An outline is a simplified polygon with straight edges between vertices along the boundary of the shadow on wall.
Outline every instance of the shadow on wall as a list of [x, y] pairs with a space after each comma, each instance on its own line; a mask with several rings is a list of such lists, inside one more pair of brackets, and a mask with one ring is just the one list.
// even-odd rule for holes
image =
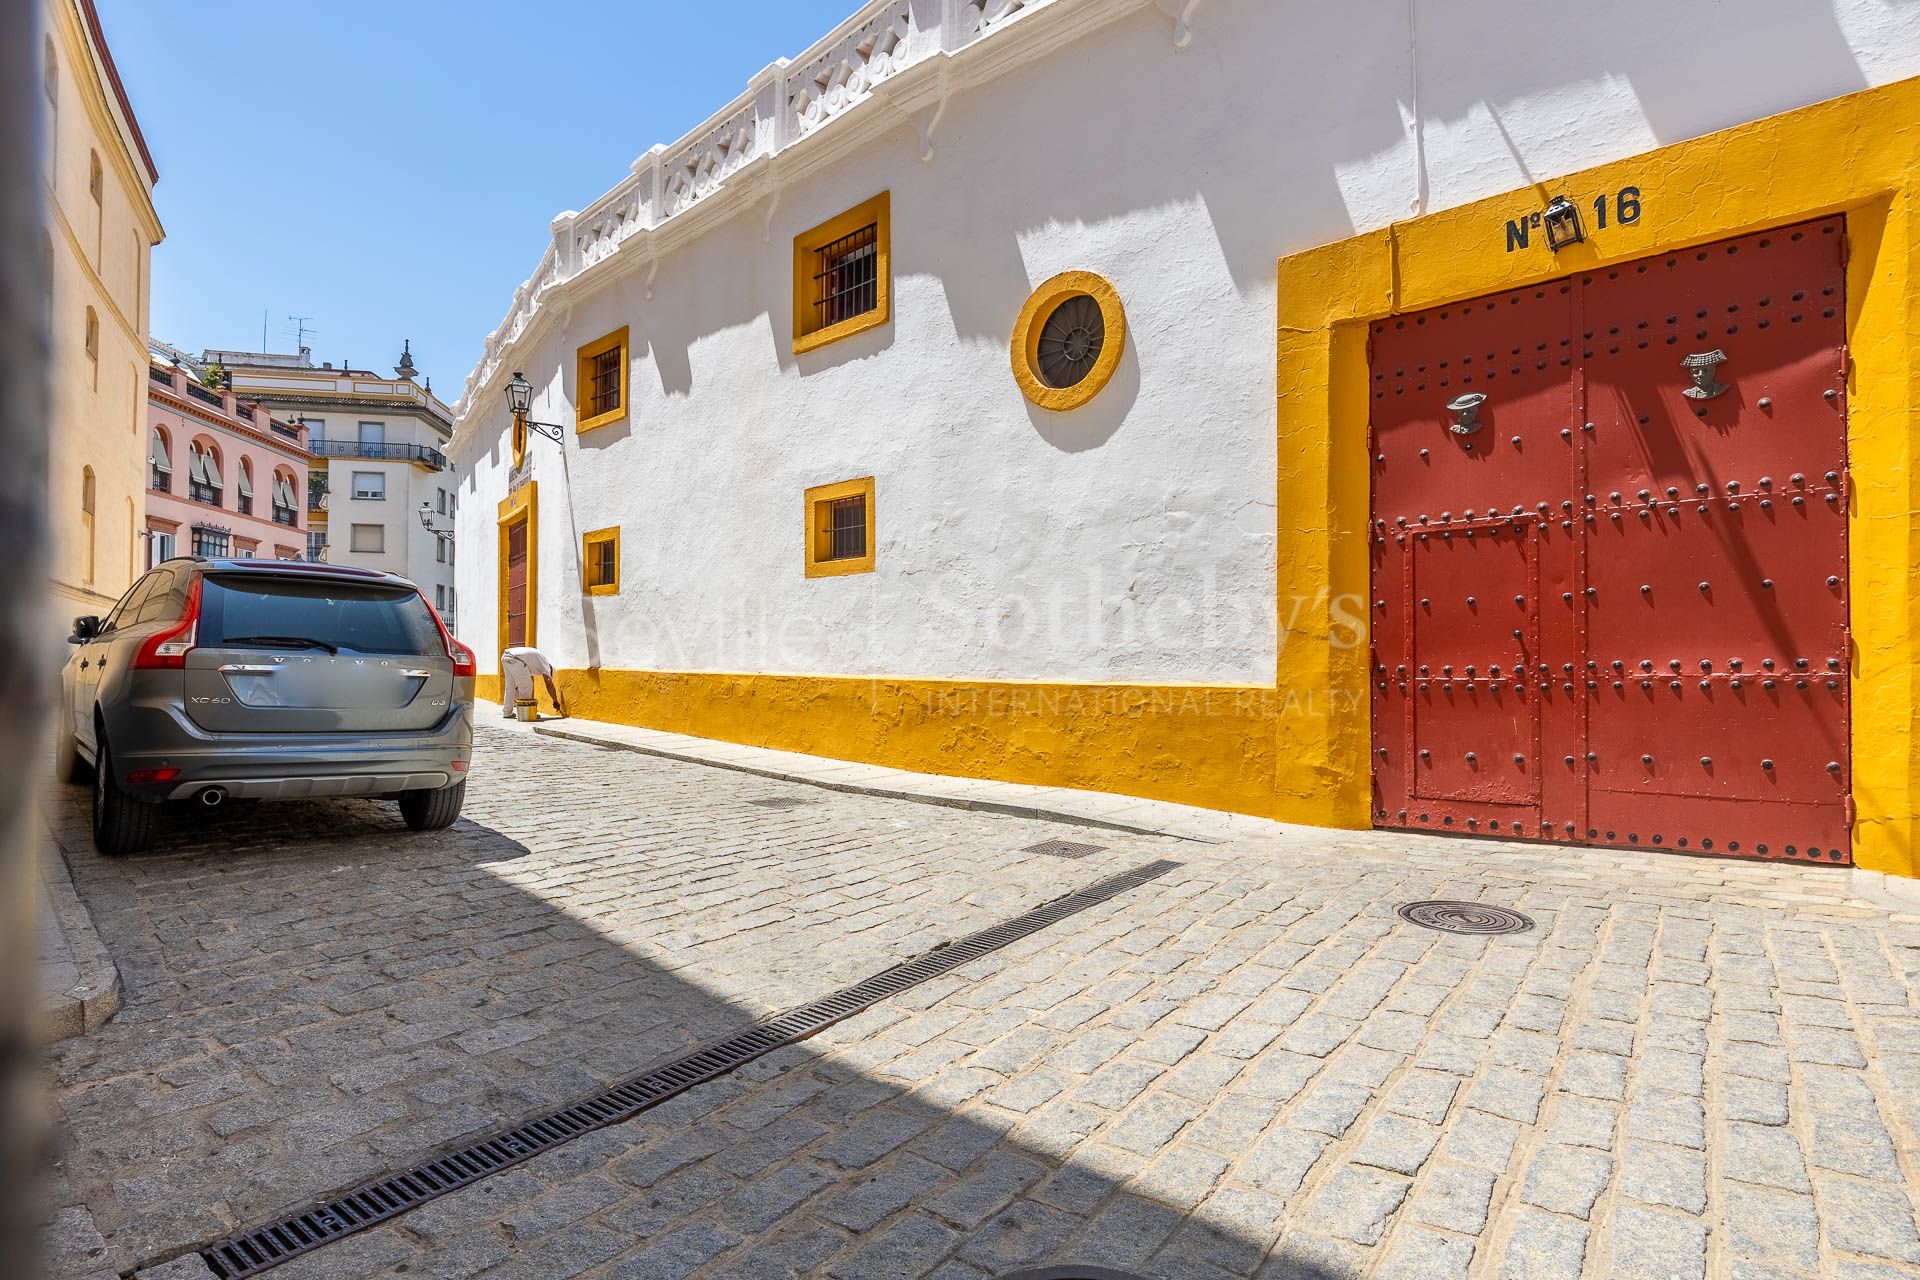
[[[1737, 15], [1701, 11], [1697, 30], [1676, 19], [1672, 0], [1622, 0], [1561, 20], [1555, 40], [1514, 34], [1512, 10], [1486, 4], [1467, 11], [1432, 0], [1342, 8], [1215, 0], [1186, 51], [1173, 50], [1164, 16], [1150, 9], [1084, 38], [1063, 56], [1102, 72], [1057, 77], [1053, 60], [956, 99], [938, 136], [932, 166], [866, 169], [854, 160], [839, 172], [862, 192], [892, 183], [895, 203], [894, 280], [918, 274], [940, 280], [959, 336], [1005, 345], [1020, 304], [1039, 281], [1069, 263], [1027, 261], [1022, 239], [1069, 226], [1083, 233], [1088, 263], [1142, 253], [1135, 215], [1167, 228], [1166, 214], [1188, 205], [1192, 222], [1150, 248], [1172, 290], [1160, 308], [1204, 308], [1221, 263], [1242, 295], [1270, 288], [1277, 256], [1417, 213], [1431, 184], [1447, 203], [1507, 190], [1629, 150], [1698, 135], [1754, 115], [1865, 88], [1867, 80], [1828, 2], [1756, 0]], [[893, 324], [796, 359], [790, 349], [790, 217], [778, 216], [762, 239], [763, 207], [738, 212], [756, 251], [741, 253], [741, 233], [704, 236], [659, 265], [654, 292], [681, 300], [672, 310], [640, 305], [622, 316], [667, 396], [690, 396], [695, 382], [691, 349], [703, 336], [743, 325], [762, 330], [777, 364], [811, 375], [891, 347]], [[1062, 449], [1086, 448], [1102, 428], [1063, 420], [1041, 432]], [[1072, 147], [1040, 145], [1036, 121], [1129, 122], [1074, 130]], [[1200, 96], [1258, 107], [1236, 121], [1178, 106]], [[918, 146], [905, 119], [884, 146], [895, 159]], [[1633, 102], [1607, 92], [1608, 81], [1629, 82]], [[577, 344], [582, 304], [560, 345]], [[1408, 43], [1418, 31], [1418, 86]], [[954, 183], [952, 174], [992, 178]]]
[[1109, 383], [1092, 401], [1076, 409], [1060, 412], [1042, 408], [1029, 401], [1023, 401], [1029, 420], [1040, 437], [1061, 452], [1076, 453], [1100, 447], [1112, 439], [1126, 422], [1140, 392], [1141, 376], [1137, 339], [1129, 335], [1120, 361]]
[[[1202, 12], [1191, 47], [1176, 54], [1165, 41], [1164, 20], [1152, 11], [1083, 39], [1074, 60], [1103, 68], [1101, 77], [1049, 82], [1049, 62], [954, 103], [934, 164], [994, 178], [942, 189], [938, 198], [966, 228], [1006, 228], [1006, 240], [911, 238], [896, 245], [896, 272], [927, 272], [943, 279], [956, 327], [963, 336], [1005, 340], [1020, 298], [1056, 265], [1028, 272], [1018, 238], [1059, 224], [1086, 223], [1095, 250], [1100, 228], [1139, 212], [1198, 201], [1235, 285], [1243, 294], [1271, 286], [1277, 256], [1417, 213], [1428, 182], [1412, 137], [1416, 97], [1428, 164], [1462, 201], [1521, 186], [1530, 168], [1552, 177], [1621, 152], [1659, 145], [1867, 87], [1868, 81], [1828, 2], [1761, 0], [1734, 12], [1664, 0], [1622, 0], [1557, 20], [1559, 40], [1515, 36], [1513, 9], [1418, 0], [1418, 88], [1409, 51], [1411, 5], [1306, 6], [1227, 0]], [[1007, 145], [1049, 120], [1129, 121], [1129, 127], [1078, 129], [1069, 148]], [[1236, 122], [1178, 105], [1201, 96], [1259, 107]], [[1609, 80], [1628, 81], [1634, 101], [1591, 119]], [[1506, 115], [1528, 156], [1500, 136], [1492, 111]], [[1192, 244], [1157, 246], [1175, 272]], [[1693, 28], [1676, 9], [1700, 9]], [[1513, 152], [1510, 167], [1487, 161]]]
[[1834, 11], [1847, 0], [1750, 0], [1731, 8], [1698, 0], [1609, 0], [1603, 10], [1571, 10], [1555, 19], [1536, 13], [1523, 29], [1537, 34], [1550, 22], [1562, 39], [1515, 38], [1516, 11], [1497, 5], [1464, 7], [1442, 0], [1419, 0], [1420, 108], [1429, 127], [1458, 127], [1484, 112], [1489, 100], [1500, 110], [1558, 88], [1613, 79], [1627, 80], [1654, 145], [1666, 145], [1740, 123], [1754, 117], [1753, 96], [1727, 90], [1764, 77], [1767, 114], [1865, 89], [1869, 83]]
[[[526, 846], [490, 825], [518, 802], [509, 789], [446, 832], [407, 835], [388, 805], [342, 800], [229, 809], [164, 828], [153, 856], [107, 861], [86, 846], [84, 790], [63, 789], [50, 814], [81, 889], [127, 973], [127, 1002], [117, 1021], [49, 1049], [47, 1067], [65, 1124], [64, 1188], [98, 1209], [105, 1256], [53, 1259], [55, 1269], [126, 1271], [272, 1219], [554, 1109], [746, 1027], [764, 1012], [714, 993], [751, 990], [771, 1008], [789, 1008], [1098, 876], [982, 865], [961, 894], [925, 851], [905, 851], [891, 821], [823, 810], [815, 823], [746, 806], [766, 782], [569, 745], [578, 760], [542, 779], [549, 813]], [[1253, 1271], [1271, 1245], [1138, 1193], [1073, 1154], [1085, 1137], [1045, 1149], [953, 1110], [969, 1094], [878, 1078], [802, 1044], [289, 1266], [288, 1275], [329, 1275], [328, 1250], [437, 1278], [470, 1275], [499, 1259], [462, 1259], [466, 1226], [507, 1223], [531, 1256], [590, 1235], [610, 1259], [676, 1247], [669, 1233], [751, 1181], [764, 1194], [728, 1211], [744, 1240], [722, 1254], [725, 1275], [796, 1266], [799, 1249], [821, 1250], [816, 1261], [898, 1245], [861, 1234], [904, 1209], [932, 1250], [862, 1274], [924, 1276], [961, 1250], [995, 1272], [1061, 1261], [1104, 1263], [1162, 1280]], [[646, 830], [609, 849], [604, 807], [616, 802], [674, 806], [715, 851], [777, 846], [778, 855], [717, 862], [655, 846]], [[866, 846], [873, 883], [914, 881], [956, 898], [942, 918], [903, 917], [882, 893], [849, 912], [844, 865], [849, 837]], [[801, 921], [777, 947], [740, 944], [739, 902], [779, 884]], [[547, 1191], [533, 1174], [600, 1206], [585, 1218], [527, 1207]], [[1008, 1184], [1006, 1198], [977, 1209], [964, 1193], [931, 1203], [961, 1177]], [[1279, 1251], [1261, 1275], [1319, 1280], [1327, 1273]], [[521, 744], [494, 739], [475, 766], [502, 769]], [[875, 1010], [885, 1021], [938, 1004], [940, 992]], [[179, 1087], [153, 1092], [126, 1075], [130, 1062]], [[894, 940], [847, 948], [848, 936]]]

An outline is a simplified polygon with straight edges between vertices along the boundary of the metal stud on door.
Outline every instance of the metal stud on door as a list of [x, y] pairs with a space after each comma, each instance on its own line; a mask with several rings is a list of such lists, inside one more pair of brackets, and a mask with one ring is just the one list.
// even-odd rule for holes
[[1382, 825], [1556, 838], [1695, 852], [1847, 860], [1847, 716], [1844, 227], [1838, 218], [1758, 234], [1375, 324], [1372, 331], [1375, 821]]

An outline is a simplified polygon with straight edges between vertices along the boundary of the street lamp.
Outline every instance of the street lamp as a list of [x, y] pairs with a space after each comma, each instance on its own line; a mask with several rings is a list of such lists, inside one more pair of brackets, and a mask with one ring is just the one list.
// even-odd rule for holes
[[417, 513], [424, 528], [442, 538], [452, 539], [453, 535], [453, 530], [436, 527], [434, 523], [434, 512], [430, 503], [423, 500], [418, 509]]
[[[563, 442], [564, 430], [560, 425], [532, 421], [528, 416], [531, 410], [533, 388], [520, 371], [516, 371], [504, 390], [517, 428], [530, 427], [558, 443]], [[516, 452], [524, 453], [523, 440]]]
[[530, 412], [531, 405], [532, 387], [520, 371], [515, 371], [511, 380], [507, 385], [506, 392], [511, 410], [515, 416], [523, 416]]

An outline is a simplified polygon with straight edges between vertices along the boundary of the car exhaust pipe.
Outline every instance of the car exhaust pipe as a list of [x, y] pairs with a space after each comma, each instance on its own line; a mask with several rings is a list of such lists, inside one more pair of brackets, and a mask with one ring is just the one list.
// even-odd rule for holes
[[222, 803], [226, 794], [223, 788], [217, 787], [209, 787], [199, 793], [198, 798], [203, 805], [209, 808], [216, 807]]

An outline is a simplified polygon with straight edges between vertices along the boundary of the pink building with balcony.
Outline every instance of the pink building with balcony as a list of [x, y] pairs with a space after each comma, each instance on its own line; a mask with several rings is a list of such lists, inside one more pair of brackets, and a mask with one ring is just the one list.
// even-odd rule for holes
[[236, 399], [232, 391], [203, 387], [186, 367], [156, 363], [150, 365], [148, 391], [148, 486], [145, 498], [147, 565], [182, 554], [271, 559], [302, 559], [306, 551], [305, 494], [311, 457], [304, 425], [276, 420], [262, 407]]

